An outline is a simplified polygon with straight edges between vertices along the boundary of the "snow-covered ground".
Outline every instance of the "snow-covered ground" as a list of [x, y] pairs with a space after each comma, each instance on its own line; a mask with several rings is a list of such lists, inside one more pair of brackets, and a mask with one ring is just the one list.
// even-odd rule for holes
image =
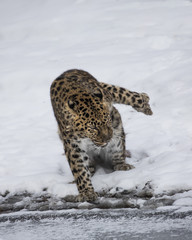
[[63, 154], [63, 147], [57, 135], [57, 127], [50, 103], [49, 90], [51, 82], [64, 71], [73, 68], [83, 69], [88, 71], [100, 81], [115, 84], [135, 91], [148, 93], [151, 98], [150, 102], [154, 115], [150, 117], [135, 111], [130, 107], [122, 105], [117, 106], [121, 114], [126, 134], [126, 145], [132, 154], [132, 158], [126, 160], [135, 166], [133, 170], [126, 172], [120, 172], [106, 173], [103, 169], [99, 169], [92, 179], [96, 191], [106, 190], [111, 192], [127, 190], [141, 190], [146, 186], [150, 188], [154, 195], [176, 194], [174, 206], [192, 206], [192, 55], [192, 2], [187, 0], [54, 0], [31, 1], [19, 0], [1, 0], [0, 5], [0, 193], [4, 194], [7, 190], [12, 194], [24, 191], [39, 193], [46, 189], [48, 193], [63, 197], [70, 194], [74, 195], [78, 193], [75, 184], [69, 184], [73, 179], [66, 158]]
[[82, 240], [98, 240], [102, 239], [111, 240], [146, 240], [150, 239], [155, 240], [192, 240], [192, 217], [191, 212], [182, 212], [162, 211], [153, 212], [155, 211], [143, 212], [139, 211], [122, 209], [114, 210], [100, 210], [96, 209], [92, 210], [78, 210], [80, 211], [74, 210], [67, 210], [59, 212], [42, 212], [18, 213], [4, 216], [0, 215], [0, 239], [3, 240], [35, 240], [33, 239], [44, 240], [48, 239], [61, 240], [65, 239], [70, 240], [84, 239]]

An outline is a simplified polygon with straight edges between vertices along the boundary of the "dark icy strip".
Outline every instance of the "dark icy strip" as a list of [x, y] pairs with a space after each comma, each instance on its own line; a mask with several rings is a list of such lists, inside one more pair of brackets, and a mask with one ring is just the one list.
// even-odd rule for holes
[[56, 196], [50, 194], [43, 190], [41, 194], [35, 194], [24, 192], [17, 194], [12, 194], [7, 192], [5, 195], [0, 195], [0, 214], [11, 213], [25, 210], [26, 211], [47, 211], [51, 210], [56, 211], [60, 210], [77, 209], [117, 209], [122, 208], [145, 209], [143, 210], [151, 209], [155, 209], [159, 207], [168, 206], [172, 206], [175, 200], [174, 193], [170, 193], [169, 195], [155, 196], [150, 189], [145, 189], [138, 191], [127, 191], [118, 188], [112, 191], [108, 190], [107, 192], [100, 192], [98, 200], [92, 203], [81, 203], [77, 202], [77, 196], [67, 196], [64, 198], [60, 198]]

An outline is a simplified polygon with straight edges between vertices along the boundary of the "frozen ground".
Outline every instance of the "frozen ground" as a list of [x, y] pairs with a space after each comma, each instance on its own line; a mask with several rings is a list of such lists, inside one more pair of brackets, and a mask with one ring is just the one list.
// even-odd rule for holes
[[[192, 2], [185, 0], [118, 0], [102, 0], [97, 1], [81, 0], [45, 0], [41, 1], [7, 0], [1, 0], [0, 5], [0, 180], [0, 211], [19, 210], [28, 206], [32, 206], [33, 197], [35, 204], [43, 201], [43, 195], [53, 196], [58, 200], [56, 205], [63, 204], [60, 200], [70, 195], [77, 195], [77, 190], [75, 184], [69, 184], [73, 179], [65, 157], [63, 153], [62, 145], [57, 135], [57, 128], [51, 107], [49, 96], [49, 88], [52, 81], [65, 70], [72, 68], [80, 68], [88, 71], [100, 81], [119, 85], [138, 92], [147, 92], [151, 98], [151, 104], [154, 115], [149, 117], [135, 111], [128, 106], [121, 105], [117, 106], [121, 113], [126, 134], [126, 145], [132, 154], [132, 158], [126, 160], [136, 168], [127, 172], [106, 173], [103, 169], [99, 169], [93, 178], [93, 184], [95, 188], [102, 196], [112, 198], [126, 195], [126, 200], [142, 208], [145, 204], [154, 208], [162, 205], [185, 206], [192, 207], [192, 66]], [[50, 209], [52, 205], [48, 202], [45, 209]], [[21, 197], [13, 199], [15, 193]]]
[[1, 225], [0, 226], [0, 239], [5, 240], [13, 240], [17, 239], [24, 240], [30, 240], [37, 239], [41, 240], [48, 239], [53, 240], [69, 239], [98, 240], [102, 239], [113, 240], [117, 239], [120, 240], [141, 240], [145, 239], [160, 240], [166, 240], [170, 239], [179, 240], [192, 240], [192, 228], [191, 224], [192, 218], [191, 212], [181, 211], [165, 211], [148, 212], [120, 210], [94, 210], [90, 211], [84, 210], [79, 211], [73, 210], [63, 212], [47, 212], [41, 213], [37, 212], [31, 213], [14, 214], [10, 217], [5, 216], [7, 215], [0, 216]]

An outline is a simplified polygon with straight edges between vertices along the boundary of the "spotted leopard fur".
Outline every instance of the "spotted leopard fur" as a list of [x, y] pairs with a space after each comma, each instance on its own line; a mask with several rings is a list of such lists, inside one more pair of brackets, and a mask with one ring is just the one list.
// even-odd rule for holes
[[53, 109], [58, 125], [60, 137], [63, 141], [65, 152], [79, 192], [78, 201], [94, 201], [97, 197], [91, 182], [91, 176], [95, 171], [95, 167], [98, 162], [103, 162], [108, 161], [113, 170], [128, 170], [134, 167], [125, 162], [126, 155], [125, 144], [125, 135], [120, 115], [118, 111], [112, 104], [117, 103], [131, 105], [134, 109], [147, 115], [153, 115], [149, 103], [149, 98], [147, 94], [134, 92], [128, 90], [117, 86], [99, 82], [91, 75], [87, 72], [74, 69], [65, 72], [52, 82], [50, 92]]

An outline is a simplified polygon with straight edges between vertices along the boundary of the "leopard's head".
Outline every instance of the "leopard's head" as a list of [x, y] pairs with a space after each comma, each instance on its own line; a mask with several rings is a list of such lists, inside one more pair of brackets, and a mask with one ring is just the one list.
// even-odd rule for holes
[[73, 128], [78, 135], [82, 137], [91, 139], [94, 144], [101, 147], [105, 146], [109, 142], [112, 137], [113, 133], [112, 126], [112, 122], [110, 114], [112, 107], [111, 103], [108, 100], [104, 93], [100, 88], [97, 88], [93, 91], [89, 92], [85, 89], [86, 90], [82, 90], [77, 89], [69, 96], [66, 104], [71, 116], [71, 120], [70, 124], [72, 124]]

